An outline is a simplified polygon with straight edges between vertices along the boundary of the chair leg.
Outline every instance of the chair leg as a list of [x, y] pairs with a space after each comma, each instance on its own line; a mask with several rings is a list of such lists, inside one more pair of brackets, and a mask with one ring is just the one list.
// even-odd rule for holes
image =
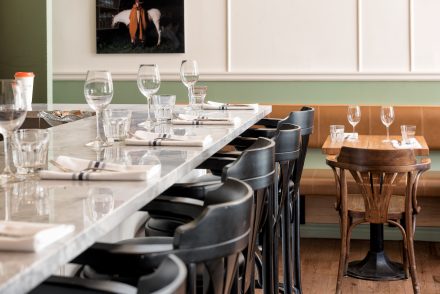
[[414, 235], [412, 221], [411, 217], [407, 217], [405, 222], [407, 231], [406, 232], [406, 242], [408, 253], [409, 269], [412, 281], [413, 287], [413, 292], [418, 294], [419, 292], [420, 294], [420, 286], [418, 282], [417, 274], [416, 269], [415, 255], [414, 248], [414, 242], [413, 237]]
[[336, 290], [336, 294], [341, 294], [342, 292], [342, 281], [344, 273], [344, 269], [346, 262], [346, 254], [347, 247], [346, 249], [347, 241], [347, 222], [346, 217], [342, 217], [341, 220], [341, 246], [339, 264], [338, 274], [337, 281]]

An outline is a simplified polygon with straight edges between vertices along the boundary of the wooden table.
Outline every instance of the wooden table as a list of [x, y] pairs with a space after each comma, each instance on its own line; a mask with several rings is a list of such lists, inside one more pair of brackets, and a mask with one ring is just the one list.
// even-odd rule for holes
[[[369, 251], [363, 260], [353, 261], [348, 264], [347, 275], [357, 278], [369, 280], [398, 280], [406, 278], [404, 269], [401, 263], [391, 261], [386, 254], [384, 250], [384, 235], [383, 224], [370, 224], [370, 246]], [[322, 152], [327, 155], [335, 155], [339, 154], [341, 147], [345, 146], [369, 149], [390, 150], [396, 150], [390, 142], [383, 142], [386, 136], [368, 135], [360, 135], [357, 141], [350, 141], [346, 140], [340, 143], [332, 143], [329, 136], [324, 143], [322, 147]], [[423, 136], [416, 136], [417, 141], [421, 144], [421, 148], [414, 148], [415, 154], [419, 156], [425, 156], [429, 155], [429, 148]], [[401, 140], [401, 136], [390, 136], [390, 139]]]
[[[340, 148], [344, 146], [369, 149], [390, 150], [396, 150], [391, 143], [381, 142], [387, 137], [382, 135], [359, 135], [358, 140], [354, 141], [344, 140], [343, 142], [337, 143], [331, 142], [330, 136], [328, 136], [322, 147], [322, 153], [329, 155], [335, 155], [339, 154]], [[417, 140], [423, 148], [414, 148], [415, 155], [420, 156], [425, 156], [429, 155], [429, 148], [424, 137], [422, 136], [416, 136]], [[390, 136], [390, 139], [399, 141], [401, 140], [401, 136]]]
[[[195, 168], [201, 163], [259, 120], [271, 112], [271, 106], [261, 106], [254, 110], [221, 111], [225, 114], [237, 119], [235, 125], [191, 126], [193, 125], [171, 126], [188, 135], [211, 135], [213, 140], [207, 147], [203, 147], [128, 146], [118, 143], [97, 153], [84, 145], [96, 137], [95, 117], [88, 118], [49, 129], [50, 136], [49, 159], [55, 159], [59, 154], [87, 159], [115, 158], [120, 159], [127, 155], [126, 160], [133, 164], [138, 164], [148, 160], [160, 161], [161, 167], [161, 176], [151, 181], [49, 181], [35, 180], [0, 186], [0, 218], [16, 221], [75, 224], [75, 232], [37, 253], [12, 252], [0, 251], [0, 293], [26, 293], [94, 243], [143, 206]], [[129, 108], [134, 109], [132, 126], [136, 127], [138, 123], [145, 120], [147, 113], [138, 111], [146, 109], [146, 105], [133, 105]], [[95, 193], [101, 189], [105, 189], [107, 195], [105, 199], [108, 203], [96, 205]], [[0, 169], [3, 169], [3, 156], [0, 156]]]

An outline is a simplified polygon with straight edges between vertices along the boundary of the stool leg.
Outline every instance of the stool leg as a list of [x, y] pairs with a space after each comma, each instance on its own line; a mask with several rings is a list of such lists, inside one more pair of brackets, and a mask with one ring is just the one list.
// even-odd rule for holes
[[293, 256], [294, 276], [295, 274], [294, 280], [294, 284], [296, 293], [300, 294], [302, 293], [301, 278], [301, 272], [300, 249], [300, 203], [299, 190], [295, 189], [294, 197], [293, 202], [294, 203], [293, 210], [294, 217], [293, 220], [293, 225], [294, 229], [293, 234]]
[[274, 279], [273, 258], [274, 254], [273, 245], [274, 228], [273, 213], [274, 202], [273, 187], [268, 189], [267, 206], [267, 211], [268, 213], [263, 232], [263, 293], [267, 294], [274, 293]]
[[282, 219], [282, 230], [281, 234], [282, 238], [283, 274], [283, 289], [285, 294], [292, 294], [292, 257], [290, 247], [291, 249], [291, 239], [290, 220], [289, 216], [290, 214], [290, 210], [291, 200], [290, 193], [287, 194], [288, 198], [283, 208]]

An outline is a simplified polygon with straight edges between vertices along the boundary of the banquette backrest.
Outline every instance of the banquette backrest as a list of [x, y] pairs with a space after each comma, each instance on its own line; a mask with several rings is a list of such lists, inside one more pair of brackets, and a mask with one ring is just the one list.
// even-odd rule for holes
[[[390, 135], [400, 135], [400, 125], [405, 124], [417, 125], [416, 135], [423, 135], [428, 143], [430, 150], [440, 150], [440, 106], [423, 105], [409, 106], [394, 106], [395, 114], [395, 119], [393, 123], [390, 127]], [[306, 104], [315, 108], [314, 125], [314, 132], [310, 137], [309, 148], [321, 148], [329, 133], [329, 126], [332, 124], [341, 124], [345, 125], [346, 132], [350, 132], [352, 127], [347, 120], [347, 105], [312, 105]], [[362, 115], [360, 123], [356, 126], [356, 130], [359, 134], [386, 135], [386, 130], [380, 119], [380, 105], [361, 105], [361, 111]], [[296, 111], [305, 105], [287, 104], [276, 104], [272, 106], [272, 112], [269, 117], [285, 118], [291, 111]]]

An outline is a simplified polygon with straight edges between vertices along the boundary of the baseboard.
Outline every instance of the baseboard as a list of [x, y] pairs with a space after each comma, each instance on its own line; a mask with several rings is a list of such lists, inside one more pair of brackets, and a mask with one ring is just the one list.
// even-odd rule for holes
[[[306, 238], [331, 238], [336, 239], [340, 238], [340, 232], [338, 224], [306, 224], [301, 226], [300, 233], [301, 231], [301, 237]], [[415, 235], [415, 240], [419, 241], [423, 241], [440, 242], [440, 228], [434, 227], [417, 227]], [[354, 239], [369, 239], [369, 225], [361, 225], [354, 229], [352, 237]], [[385, 226], [384, 231], [385, 240], [401, 240], [402, 236], [400, 232], [397, 228], [393, 228]]]

